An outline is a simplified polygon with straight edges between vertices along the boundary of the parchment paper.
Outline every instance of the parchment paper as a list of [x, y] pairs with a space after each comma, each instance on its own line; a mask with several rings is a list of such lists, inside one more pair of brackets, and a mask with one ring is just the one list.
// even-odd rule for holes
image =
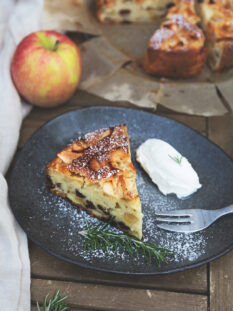
[[89, 7], [93, 4], [93, 0], [44, 0], [44, 7], [42, 17], [42, 29], [50, 29], [60, 31], [73, 31], [84, 32], [90, 34], [97, 35], [102, 33], [98, 27], [98, 23]]
[[43, 16], [43, 28], [64, 31], [82, 32], [95, 36], [87, 37], [88, 41], [81, 44], [81, 50], [83, 61], [83, 71], [82, 82], [80, 87], [88, 92], [113, 101], [128, 101], [138, 106], [148, 108], [156, 109], [157, 103], [178, 112], [196, 115], [207, 116], [216, 116], [223, 115], [233, 110], [233, 70], [229, 70], [219, 74], [212, 73], [207, 65], [202, 75], [194, 79], [169, 79], [153, 77], [145, 73], [140, 66], [141, 59], [145, 52], [149, 38], [159, 26], [159, 23], [155, 24], [134, 24], [108, 25], [99, 23], [95, 17], [94, 8], [94, 0], [45, 0]]
[[129, 61], [129, 58], [116, 49], [109, 45], [107, 40], [102, 37], [97, 37], [82, 44], [80, 48], [81, 49], [83, 68], [81, 84], [80, 87], [85, 90], [89, 89], [90, 87], [108, 79], [109, 77], [122, 67], [122, 65]]

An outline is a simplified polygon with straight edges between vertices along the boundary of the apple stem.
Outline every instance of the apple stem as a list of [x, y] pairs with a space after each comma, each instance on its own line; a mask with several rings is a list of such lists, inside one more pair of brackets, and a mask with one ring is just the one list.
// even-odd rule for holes
[[53, 51], [56, 51], [60, 42], [61, 41], [57, 40], [56, 41], [54, 45]]

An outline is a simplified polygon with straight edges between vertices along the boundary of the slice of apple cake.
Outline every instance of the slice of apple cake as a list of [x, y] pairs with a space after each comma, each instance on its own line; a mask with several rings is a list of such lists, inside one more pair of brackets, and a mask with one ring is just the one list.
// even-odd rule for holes
[[118, 125], [110, 128], [98, 130], [92, 133], [87, 134], [66, 147], [62, 151], [58, 152], [56, 157], [47, 165], [46, 172], [49, 182], [51, 191], [55, 194], [68, 199], [74, 204], [86, 211], [91, 215], [103, 220], [108, 220], [113, 217], [113, 224], [123, 231], [140, 239], [142, 238], [142, 218], [141, 205], [136, 185], [136, 176], [135, 169], [131, 161], [129, 139], [126, 125]]
[[147, 73], [160, 76], [184, 78], [194, 77], [202, 73], [206, 60], [205, 38], [202, 31], [198, 26], [199, 18], [195, 10], [195, 0], [177, 0], [175, 6], [173, 6], [169, 11], [164, 22], [161, 25], [159, 29], [155, 31], [150, 40], [142, 63], [143, 67]]
[[213, 71], [220, 71], [225, 68], [233, 67], [233, 0], [206, 0], [200, 4], [200, 14], [202, 18], [202, 25], [205, 32], [207, 41], [208, 61], [209, 65]]
[[96, 12], [98, 20], [103, 23], [124, 23], [147, 22], [152, 22], [160, 19], [166, 15], [168, 8], [172, 6], [175, 0], [96, 0]]

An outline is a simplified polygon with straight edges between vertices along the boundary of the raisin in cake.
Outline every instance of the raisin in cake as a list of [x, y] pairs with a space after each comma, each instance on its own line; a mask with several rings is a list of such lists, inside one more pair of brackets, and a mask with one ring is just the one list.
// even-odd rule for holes
[[161, 25], [160, 29], [156, 30], [149, 42], [143, 61], [143, 66], [146, 72], [150, 74], [162, 76], [172, 77], [187, 78], [196, 76], [202, 73], [206, 60], [205, 38], [203, 32], [198, 26], [199, 18], [195, 10], [195, 0], [181, 0], [176, 2], [176, 5], [171, 8], [166, 16], [166, 20]]
[[51, 191], [55, 194], [68, 199], [73, 203], [90, 214], [103, 220], [108, 220], [113, 216], [115, 225], [123, 231], [140, 239], [142, 238], [142, 219], [141, 204], [137, 190], [135, 178], [136, 176], [135, 169], [131, 161], [129, 139], [126, 125], [119, 125], [114, 127], [95, 131], [74, 142], [59, 152], [55, 158], [47, 166], [46, 173], [48, 177]]
[[157, 20], [165, 16], [168, 8], [173, 5], [175, 0], [96, 0], [96, 12], [98, 20], [102, 23], [123, 23], [146, 22], [152, 22]]
[[207, 44], [208, 58], [208, 62], [212, 70], [217, 71], [233, 66], [233, 0], [207, 0], [200, 4], [200, 12], [202, 19], [202, 25], [204, 30], [206, 34]]

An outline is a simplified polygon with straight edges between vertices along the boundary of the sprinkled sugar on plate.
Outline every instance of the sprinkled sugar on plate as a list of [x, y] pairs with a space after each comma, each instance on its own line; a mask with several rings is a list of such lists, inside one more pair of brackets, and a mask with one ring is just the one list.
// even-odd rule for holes
[[[54, 119], [38, 130], [26, 144], [16, 160], [11, 172], [9, 180], [9, 193], [12, 210], [21, 226], [32, 240], [47, 251], [60, 258], [88, 268], [118, 273], [137, 274], [158, 274], [179, 271], [194, 267], [210, 261], [232, 249], [233, 243], [233, 229], [232, 225], [233, 215], [229, 215], [219, 220], [209, 228], [198, 233], [188, 234], [167, 232], [156, 227], [155, 211], [189, 208], [198, 208], [213, 209], [225, 206], [233, 202], [233, 162], [224, 152], [194, 131], [175, 121], [140, 111], [128, 109], [107, 107], [94, 107], [66, 113]], [[143, 221], [143, 229], [144, 239], [152, 242], [161, 247], [170, 249], [174, 254], [168, 257], [168, 263], [162, 263], [159, 268], [153, 261], [150, 265], [142, 257], [133, 259], [125, 252], [120, 250], [116, 253], [111, 249], [107, 255], [103, 250], [83, 251], [83, 239], [79, 232], [85, 229], [86, 221], [92, 224], [96, 224], [100, 221], [89, 216], [66, 201], [50, 193], [46, 188], [44, 171], [46, 162], [50, 161], [60, 149], [76, 138], [86, 133], [97, 129], [115, 125], [126, 122], [131, 140], [131, 147], [132, 157], [137, 173], [137, 185], [142, 204], [144, 216]], [[198, 173], [202, 187], [187, 200], [180, 200], [174, 195], [163, 195], [135, 160], [136, 149], [148, 138], [157, 138], [166, 141], [174, 146], [181, 154], [185, 153], [195, 169]], [[116, 229], [110, 228], [115, 232], [121, 232]]]

